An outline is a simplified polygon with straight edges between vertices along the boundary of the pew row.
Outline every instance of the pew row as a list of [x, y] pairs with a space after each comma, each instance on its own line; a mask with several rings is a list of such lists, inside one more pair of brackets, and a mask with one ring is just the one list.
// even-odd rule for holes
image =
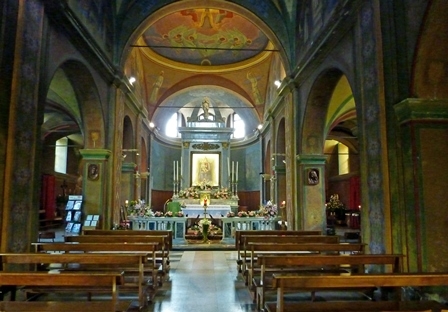
[[295, 243], [259, 243], [249, 242], [247, 248], [249, 255], [246, 267], [247, 267], [247, 274], [245, 274], [245, 279], [246, 285], [249, 285], [257, 273], [259, 275], [261, 267], [257, 260], [258, 255], [289, 255], [320, 254], [339, 254], [343, 253], [358, 254], [364, 253], [365, 244], [359, 244], [337, 243], [330, 244], [322, 243], [311, 244]]
[[63, 312], [70, 311], [74, 312], [81, 311], [85, 312], [102, 311], [106, 312], [127, 311], [131, 303], [124, 301], [119, 302], [119, 293], [118, 288], [124, 284], [123, 275], [119, 272], [76, 272], [53, 274], [46, 272], [0, 272], [0, 284], [5, 285], [13, 285], [19, 287], [23, 286], [32, 287], [53, 287], [64, 288], [69, 291], [74, 288], [79, 289], [83, 289], [87, 292], [93, 289], [101, 289], [102, 291], [109, 292], [111, 296], [111, 300], [91, 301], [79, 301], [75, 302], [61, 301], [44, 302], [22, 301], [4, 301], [0, 302], [0, 311], [54, 311]]
[[[260, 274], [253, 277], [252, 283], [255, 293], [254, 297], [259, 311], [264, 305], [266, 292], [275, 290], [272, 286], [273, 273], [282, 273], [308, 275], [339, 275], [343, 273], [349, 273], [364, 274], [366, 271], [366, 266], [380, 266], [387, 271], [397, 273], [402, 271], [402, 255], [395, 255], [391, 254], [385, 255], [368, 255], [364, 254], [348, 255], [344, 254], [338, 255], [307, 254], [299, 255], [276, 255], [270, 254], [268, 255], [259, 255], [257, 262], [260, 267]], [[354, 291], [373, 292], [373, 288], [359, 289], [355, 288]], [[311, 289], [312, 299], [316, 290]]]
[[170, 244], [168, 235], [81, 235], [77, 236], [65, 236], [65, 242], [88, 243], [150, 243], [154, 242], [158, 243], [158, 248], [156, 254], [156, 261], [160, 263], [162, 267], [163, 272], [168, 273], [169, 271], [169, 260]]
[[[121, 272], [120, 292], [135, 294], [139, 300], [139, 305], [142, 307], [147, 304], [147, 299], [153, 291], [144, 277], [144, 266], [148, 258], [147, 252], [132, 254], [116, 253], [111, 254], [101, 253], [66, 253], [62, 254], [34, 253], [4, 253], [0, 254], [0, 258], [3, 270], [2, 273], [9, 272], [19, 267], [32, 273], [40, 271], [50, 275], [57, 275], [62, 272], [71, 274], [103, 272], [112, 271]], [[66, 288], [60, 287], [63, 285], [53, 285], [49, 284], [44, 287], [36, 287], [37, 285], [29, 284], [22, 284], [27, 298], [33, 297], [40, 294], [45, 293], [67, 292]], [[70, 292], [86, 292], [88, 297], [95, 293], [104, 293], [106, 289], [102, 287], [79, 288], [69, 287]]]
[[[335, 276], [330, 275], [314, 276], [274, 274], [273, 279], [273, 287], [277, 289], [277, 297], [275, 303], [268, 302], [264, 305], [267, 312], [278, 312], [301, 311], [307, 312], [316, 311], [422, 311], [422, 308], [432, 311], [441, 311], [448, 308], [440, 303], [429, 301], [403, 301], [400, 290], [401, 287], [411, 287], [444, 286], [448, 285], [448, 273], [386, 273], [382, 274], [339, 275]], [[372, 287], [381, 289], [386, 288], [392, 288], [394, 291], [394, 299], [389, 301], [373, 301], [367, 302], [363, 301], [311, 302], [284, 302], [284, 293], [292, 290], [296, 291], [327, 290], [339, 290], [344, 291], [347, 289]]]
[[264, 235], [243, 235], [242, 238], [243, 242], [241, 246], [241, 249], [239, 258], [242, 260], [241, 271], [242, 275], [247, 277], [248, 271], [248, 265], [250, 262], [250, 254], [248, 249], [250, 243], [262, 243], [285, 244], [289, 243], [304, 244], [335, 244], [339, 243], [339, 237], [335, 236], [315, 235], [301, 235], [297, 236], [291, 235], [286, 236]]
[[296, 236], [301, 235], [321, 235], [322, 233], [321, 231], [317, 231], [297, 230], [298, 231], [286, 230], [236, 230], [235, 233], [235, 248], [237, 252], [237, 268], [239, 273], [243, 272], [242, 271], [242, 261], [241, 256], [240, 258], [243, 242], [243, 236], [248, 235], [267, 235], [280, 236], [278, 235], [287, 236], [292, 235]]
[[106, 235], [129, 236], [135, 236], [133, 235], [142, 236], [146, 236], [150, 235], [157, 236], [167, 236], [168, 245], [167, 248], [172, 251], [173, 243], [173, 232], [169, 230], [113, 230], [103, 230], [96, 229], [92, 230], [82, 230], [83, 235], [98, 235], [102, 236]]

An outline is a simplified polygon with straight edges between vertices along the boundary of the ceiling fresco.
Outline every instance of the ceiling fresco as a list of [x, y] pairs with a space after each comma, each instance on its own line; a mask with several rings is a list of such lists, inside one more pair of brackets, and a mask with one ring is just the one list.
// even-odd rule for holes
[[168, 15], [160, 19], [153, 24], [144, 32], [143, 37], [146, 44], [158, 54], [173, 61], [196, 65], [225, 65], [240, 62], [252, 58], [265, 49], [269, 41], [267, 37], [252, 23], [245, 18], [231, 11], [205, 8], [182, 10]]

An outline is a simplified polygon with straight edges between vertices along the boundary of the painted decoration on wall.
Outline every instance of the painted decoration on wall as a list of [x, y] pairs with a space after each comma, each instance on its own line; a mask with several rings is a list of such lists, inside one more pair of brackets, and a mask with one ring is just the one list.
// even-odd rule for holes
[[219, 186], [220, 184], [220, 153], [212, 153], [208, 154], [204, 153], [191, 153], [191, 174], [190, 172], [191, 179], [191, 185], [194, 186], [198, 185]]
[[182, 10], [164, 17], [159, 20], [147, 29], [143, 35], [146, 44], [163, 57], [176, 61], [199, 65], [225, 65], [245, 60], [259, 54], [268, 45], [268, 38], [253, 24], [244, 17], [229, 11], [205, 8], [207, 9], [192, 9]]

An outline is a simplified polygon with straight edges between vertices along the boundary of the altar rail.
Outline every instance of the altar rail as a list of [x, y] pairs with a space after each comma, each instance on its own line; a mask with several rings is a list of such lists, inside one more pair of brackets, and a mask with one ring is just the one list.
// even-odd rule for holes
[[223, 231], [222, 239], [222, 243], [230, 244], [235, 242], [235, 230], [275, 230], [277, 225], [280, 218], [273, 218], [267, 219], [263, 217], [225, 217], [221, 218], [222, 222], [222, 233]]
[[131, 230], [171, 230], [173, 233], [173, 244], [185, 244], [186, 242], [185, 236], [186, 232], [186, 225], [187, 217], [148, 217], [144, 218], [132, 217], [128, 217], [131, 222]]

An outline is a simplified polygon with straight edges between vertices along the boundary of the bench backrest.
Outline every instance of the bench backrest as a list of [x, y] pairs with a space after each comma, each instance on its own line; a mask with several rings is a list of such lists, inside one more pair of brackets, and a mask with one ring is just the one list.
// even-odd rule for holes
[[61, 242], [61, 243], [58, 242], [54, 243], [49, 242], [45, 243], [31, 243], [34, 248], [35, 252], [103, 252], [125, 253], [128, 252], [144, 252], [151, 253], [159, 249], [159, 242], [139, 243], [79, 243], [75, 242], [71, 243], [69, 242], [65, 243]]
[[373, 255], [369, 254], [357, 255], [324, 255], [307, 254], [303, 255], [259, 255], [257, 261], [263, 270], [268, 267], [295, 267], [299, 268], [301, 266], [314, 267], [337, 266], [358, 266], [358, 273], [365, 273], [364, 266], [371, 265], [385, 265], [390, 267], [390, 272], [396, 273], [401, 272], [402, 266], [402, 255], [389, 254], [385, 255]]
[[259, 253], [257, 252], [265, 253], [270, 251], [275, 252], [290, 251], [295, 252], [306, 251], [318, 253], [339, 253], [343, 252], [358, 253], [364, 253], [364, 251], [366, 244], [333, 243], [327, 244], [329, 243], [304, 244], [300, 243], [273, 243], [253, 242], [249, 242], [247, 249], [253, 253]]
[[83, 230], [83, 235], [98, 235], [102, 236], [106, 235], [129, 236], [146, 236], [151, 235], [158, 236], [162, 235], [163, 236], [168, 236], [169, 248], [172, 249], [173, 233], [172, 231], [168, 230]]
[[236, 231], [235, 232], [235, 247], [238, 251], [240, 249], [239, 246], [243, 243], [242, 236], [247, 235], [271, 235], [276, 236], [281, 235], [285, 236], [292, 235], [296, 236], [301, 235], [321, 235], [322, 233], [321, 231], [295, 230], [297, 231], [287, 230], [265, 230], [267, 231], [259, 230], [238, 230]]
[[416, 287], [431, 286], [444, 286], [448, 285], [448, 272], [442, 273], [398, 273], [390, 274], [386, 273], [382, 274], [343, 275], [334, 276], [316, 275], [311, 276], [274, 274], [273, 287], [293, 288], [306, 290], [307, 289], [313, 289], [322, 288], [329, 289], [365, 287], [401, 287], [412, 286]]
[[159, 243], [159, 250], [169, 250], [169, 246], [168, 237], [165, 235], [157, 235], [159, 236], [151, 235], [142, 236], [138, 235], [134, 236], [118, 235], [81, 235], [77, 236], [65, 236], [65, 242], [93, 243], [119, 243], [117, 242], [126, 243], [146, 243], [155, 242]]

